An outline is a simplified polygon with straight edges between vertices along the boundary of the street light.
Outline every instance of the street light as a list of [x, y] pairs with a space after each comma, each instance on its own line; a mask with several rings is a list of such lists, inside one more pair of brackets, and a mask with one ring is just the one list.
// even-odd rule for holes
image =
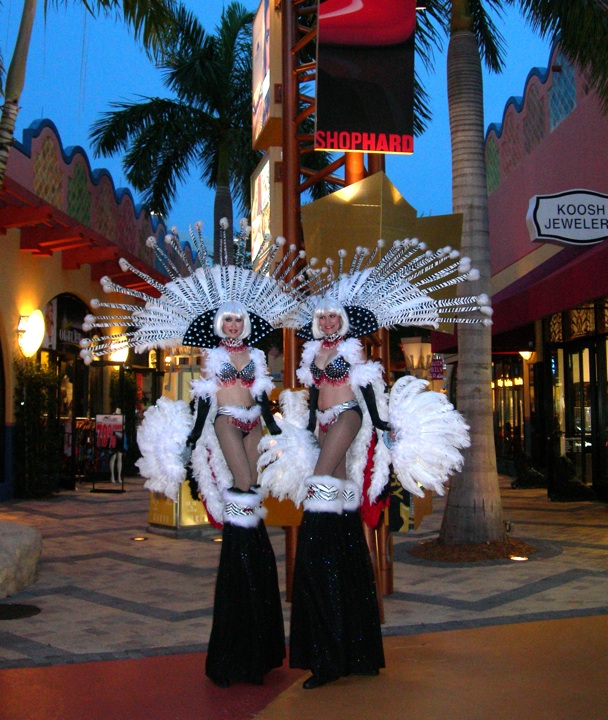
[[20, 350], [24, 357], [29, 358], [34, 356], [40, 347], [44, 338], [45, 330], [45, 323], [43, 313], [39, 310], [35, 310], [29, 315], [20, 315], [19, 322], [17, 328], [17, 339]]

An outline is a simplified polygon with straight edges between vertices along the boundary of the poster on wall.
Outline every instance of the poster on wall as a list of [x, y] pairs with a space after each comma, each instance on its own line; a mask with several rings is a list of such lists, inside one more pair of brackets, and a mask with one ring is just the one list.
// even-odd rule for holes
[[80, 299], [68, 294], [61, 294], [52, 299], [45, 307], [43, 311], [45, 322], [45, 334], [42, 345], [43, 349], [78, 353], [80, 349], [80, 340], [85, 336], [82, 327], [84, 317], [89, 313], [88, 307]]
[[414, 48], [416, 17], [416, 0], [368, 0], [364, 3], [341, 0], [326, 0], [320, 3], [318, 13], [316, 110], [315, 149], [382, 153], [411, 154], [413, 150]]

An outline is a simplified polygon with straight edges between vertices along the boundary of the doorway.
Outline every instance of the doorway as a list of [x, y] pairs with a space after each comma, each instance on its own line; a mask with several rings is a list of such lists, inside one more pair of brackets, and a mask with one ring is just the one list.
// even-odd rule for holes
[[597, 400], [598, 394], [596, 364], [596, 350], [594, 341], [584, 340], [567, 346], [565, 354], [565, 409], [566, 413], [565, 424], [566, 456], [574, 464], [577, 478], [587, 485], [593, 485], [594, 456], [598, 443], [596, 430], [598, 426], [598, 415]]

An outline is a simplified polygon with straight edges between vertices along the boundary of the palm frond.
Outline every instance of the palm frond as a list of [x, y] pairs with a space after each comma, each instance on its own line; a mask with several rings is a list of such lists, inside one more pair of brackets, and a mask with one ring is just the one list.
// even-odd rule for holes
[[593, 88], [600, 96], [605, 111], [608, 112], [608, 3], [604, 0], [519, 0], [522, 13], [533, 29], [544, 38], [549, 38], [554, 41], [559, 40], [561, 48], [570, 61], [576, 63], [588, 73]]

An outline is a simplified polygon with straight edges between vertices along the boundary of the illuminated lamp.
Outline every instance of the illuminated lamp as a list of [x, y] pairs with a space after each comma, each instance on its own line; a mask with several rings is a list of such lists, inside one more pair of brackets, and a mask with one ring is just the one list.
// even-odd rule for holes
[[44, 338], [45, 330], [45, 323], [43, 313], [39, 310], [35, 310], [28, 316], [24, 315], [20, 316], [17, 331], [17, 338], [19, 347], [24, 357], [29, 358], [35, 355], [40, 347]]
[[531, 359], [533, 352], [531, 351], [519, 351], [520, 356], [527, 362]]
[[[109, 355], [110, 361], [117, 363], [122, 363], [126, 362], [129, 353], [129, 349], [128, 345], [123, 345], [125, 346], [120, 346]], [[126, 343], [126, 337], [125, 340]]]

